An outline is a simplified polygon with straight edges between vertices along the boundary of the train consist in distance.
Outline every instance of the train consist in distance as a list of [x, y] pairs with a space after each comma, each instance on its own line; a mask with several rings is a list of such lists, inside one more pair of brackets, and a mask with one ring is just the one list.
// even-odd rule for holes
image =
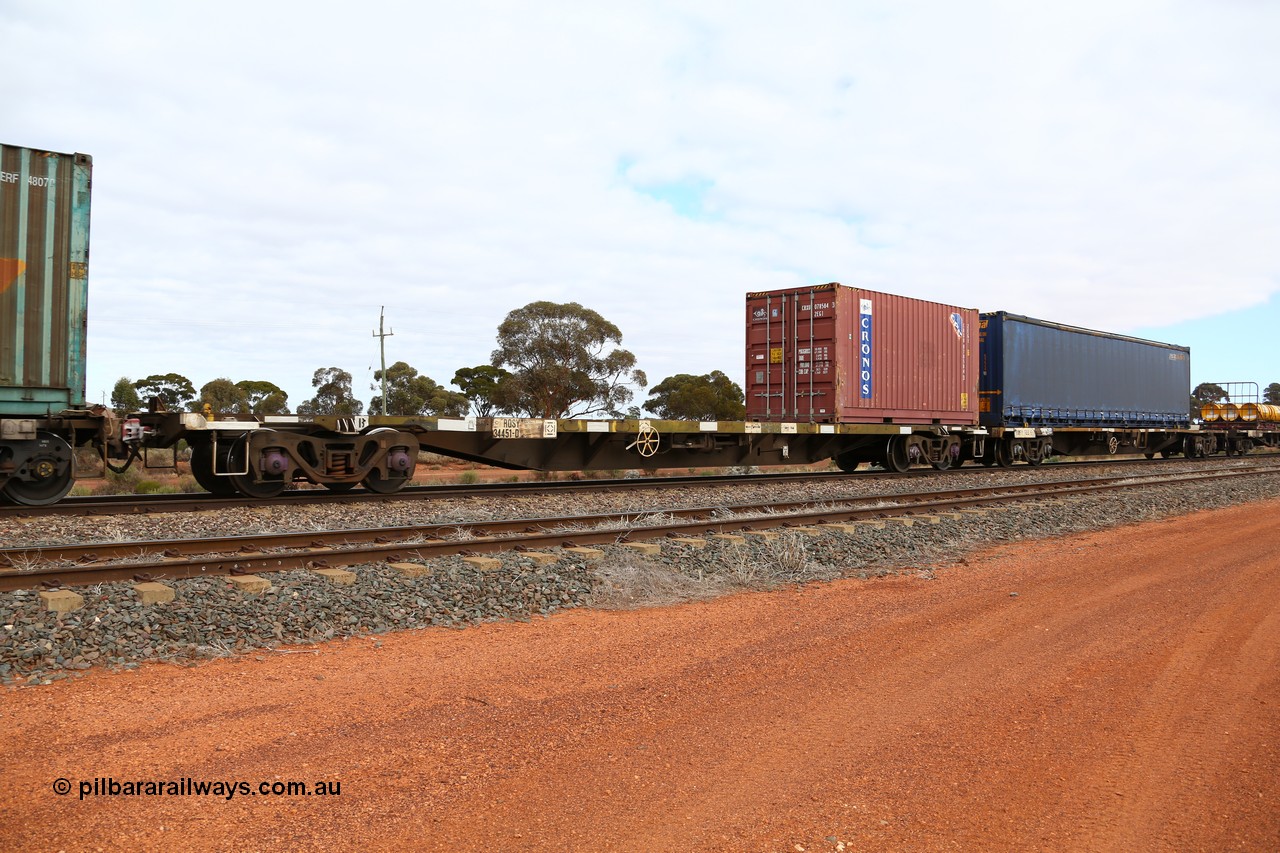
[[1234, 393], [1235, 406], [1206, 410], [1201, 424], [1189, 418], [1189, 351], [1184, 348], [1002, 313], [992, 313], [831, 284], [746, 295], [746, 420], [734, 422], [499, 418], [267, 416], [148, 411], [121, 416], [85, 402], [91, 157], [0, 145], [0, 497], [19, 504], [46, 505], [62, 499], [75, 483], [75, 447], [94, 447], [114, 469], [173, 458], [166, 450], [188, 443], [193, 476], [210, 493], [269, 498], [297, 481], [343, 491], [362, 485], [373, 492], [392, 494], [410, 481], [420, 449], [515, 470], [606, 470], [802, 464], [832, 459], [845, 471], [869, 462], [897, 472], [917, 465], [945, 469], [973, 460], [986, 465], [1038, 464], [1050, 456], [1131, 453], [1195, 456], [1280, 445], [1280, 409]]

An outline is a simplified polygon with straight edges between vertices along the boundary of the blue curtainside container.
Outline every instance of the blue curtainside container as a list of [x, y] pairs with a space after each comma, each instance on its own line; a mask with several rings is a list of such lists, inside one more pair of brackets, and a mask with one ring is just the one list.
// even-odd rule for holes
[[87, 276], [92, 158], [83, 154], [65, 154], [0, 144], [0, 415], [47, 415], [85, 406]]
[[1189, 427], [1190, 349], [1184, 347], [1070, 326], [1002, 312], [981, 314], [979, 339], [980, 361], [979, 403], [980, 423], [985, 426], [1105, 427]]

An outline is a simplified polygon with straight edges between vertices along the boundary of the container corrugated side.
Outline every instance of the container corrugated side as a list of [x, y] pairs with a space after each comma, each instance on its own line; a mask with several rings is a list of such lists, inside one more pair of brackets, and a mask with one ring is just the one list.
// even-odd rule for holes
[[773, 421], [974, 425], [977, 421], [977, 310], [830, 283], [821, 285], [748, 294], [746, 303], [747, 417], [754, 420]]
[[83, 154], [65, 154], [0, 144], [0, 412], [7, 414], [41, 414], [84, 405], [86, 353], [87, 275], [92, 158]]
[[1190, 350], [1186, 347], [1102, 332], [1001, 312], [982, 314], [980, 340], [981, 362], [981, 421], [986, 426], [1183, 427], [1189, 425]]

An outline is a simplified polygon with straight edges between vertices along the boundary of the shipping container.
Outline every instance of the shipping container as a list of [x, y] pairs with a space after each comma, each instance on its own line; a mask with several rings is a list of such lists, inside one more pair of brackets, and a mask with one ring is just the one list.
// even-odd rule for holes
[[0, 415], [51, 415], [66, 409], [83, 407], [85, 394], [87, 279], [92, 158], [87, 155], [59, 153], [0, 144]]
[[746, 295], [747, 417], [752, 420], [845, 423], [972, 425], [977, 424], [977, 310], [829, 283]]
[[1002, 312], [982, 314], [980, 337], [981, 373], [980, 390], [981, 423], [985, 426], [1127, 427], [1189, 427], [1190, 349], [1184, 347], [1055, 323]]

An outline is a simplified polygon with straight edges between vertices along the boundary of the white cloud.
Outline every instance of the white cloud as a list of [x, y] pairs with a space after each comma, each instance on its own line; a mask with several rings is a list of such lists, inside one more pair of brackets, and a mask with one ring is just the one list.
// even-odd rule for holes
[[[617, 323], [654, 382], [674, 372], [740, 371], [743, 292], [831, 280], [1121, 331], [1262, 303], [1280, 288], [1274, 233], [1280, 233], [1279, 9], [1258, 3], [1099, 3], [1052, 7], [1009, 3], [591, 4], [255, 4], [183, 5], [26, 2], [0, 10], [0, 72], [11, 81], [5, 142], [95, 155], [90, 356], [90, 396], [124, 375], [179, 371], [199, 384], [216, 377], [273, 379], [302, 400], [316, 367], [350, 369], [362, 394], [378, 354], [372, 332], [382, 303], [395, 330], [388, 353], [445, 382], [456, 368], [486, 361], [503, 314], [534, 299], [583, 302]], [[646, 187], [686, 182], [705, 188], [693, 220], [646, 194]]]

